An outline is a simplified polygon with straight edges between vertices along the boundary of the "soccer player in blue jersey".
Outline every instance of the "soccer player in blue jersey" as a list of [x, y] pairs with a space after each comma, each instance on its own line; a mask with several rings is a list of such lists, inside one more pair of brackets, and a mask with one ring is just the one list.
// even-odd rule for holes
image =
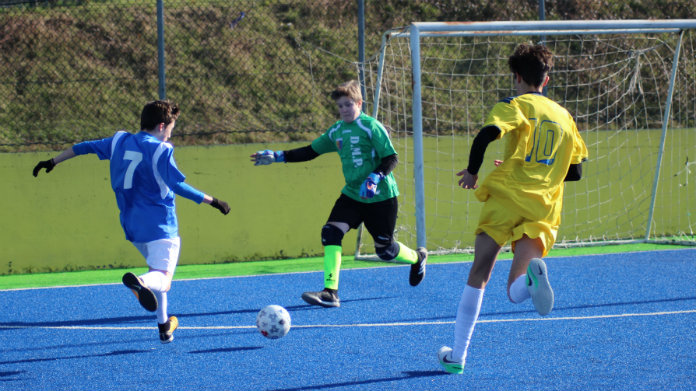
[[[474, 260], [458, 306], [455, 324], [454, 344], [452, 348], [445, 346], [438, 351], [438, 359], [446, 372], [461, 374], [464, 368], [467, 351], [480, 310], [485, 287], [489, 280], [501, 246], [510, 241], [514, 253], [507, 284], [508, 296], [511, 302], [520, 303], [531, 297], [533, 304], [540, 315], [547, 315], [553, 309], [554, 297], [548, 278], [546, 265], [542, 259], [554, 244], [560, 223], [564, 182], [580, 180], [582, 163], [589, 155], [570, 112], [541, 93], [548, 81], [553, 61], [552, 53], [543, 45], [520, 44], [508, 60], [517, 96], [501, 100], [494, 106], [472, 144], [467, 168], [456, 174], [461, 177], [457, 183], [464, 189], [476, 189], [475, 196], [484, 203], [476, 232]], [[504, 137], [507, 141], [503, 162], [496, 161], [496, 167], [478, 187], [478, 174], [488, 143]]]
[[230, 210], [228, 204], [197, 190], [184, 182], [185, 178], [175, 163], [173, 146], [168, 141], [180, 113], [178, 106], [168, 101], [154, 101], [146, 104], [141, 113], [141, 131], [135, 135], [121, 130], [110, 137], [95, 141], [87, 141], [76, 144], [49, 160], [39, 162], [32, 171], [35, 178], [42, 168], [48, 173], [58, 164], [77, 155], [96, 154], [100, 160], [110, 159], [111, 184], [120, 212], [120, 220], [127, 240], [131, 241], [145, 258], [150, 270], [139, 277], [130, 272], [123, 275], [122, 282], [133, 291], [143, 308], [151, 312], [156, 312], [161, 343], [170, 343], [173, 339], [173, 332], [178, 326], [178, 318], [167, 314], [167, 295], [179, 256], [180, 242], [175, 204], [175, 194], [199, 203], [209, 204], [226, 215]]
[[335, 123], [323, 134], [305, 147], [284, 151], [263, 150], [251, 155], [251, 159], [257, 165], [266, 165], [275, 162], [301, 162], [311, 160], [322, 154], [336, 152], [341, 160], [345, 184], [321, 232], [321, 238], [324, 249], [324, 290], [315, 292], [305, 292], [301, 298], [309, 304], [327, 307], [339, 307], [338, 289], [342, 250], [342, 239], [348, 230], [358, 228], [362, 222], [374, 240], [376, 252], [380, 259], [410, 264], [409, 284], [416, 287], [425, 276], [427, 253], [425, 247], [414, 250], [395, 240], [394, 233], [398, 208], [398, 187], [391, 173], [397, 164], [397, 154], [386, 130], [380, 122], [361, 112], [362, 98], [359, 83], [354, 80], [337, 87], [330, 95], [336, 103], [341, 120]]

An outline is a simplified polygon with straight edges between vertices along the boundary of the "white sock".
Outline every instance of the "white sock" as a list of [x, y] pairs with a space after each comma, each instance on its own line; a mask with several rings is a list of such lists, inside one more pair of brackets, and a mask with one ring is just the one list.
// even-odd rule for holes
[[464, 361], [466, 357], [467, 352], [478, 316], [481, 308], [484, 291], [484, 289], [479, 289], [466, 285], [462, 294], [458, 307], [455, 325], [455, 334], [453, 350], [451, 354], [451, 358], [456, 361]]
[[158, 301], [158, 307], [156, 312], [157, 318], [158, 323], [162, 324], [166, 323], [168, 319], [167, 308], [167, 292], [161, 292], [156, 290], [152, 290]]
[[164, 273], [157, 271], [151, 271], [144, 274], [139, 277], [148, 288], [155, 292], [164, 290], [166, 282], [166, 277]]
[[168, 282], [168, 278], [164, 273], [157, 271], [151, 271], [140, 276], [145, 286], [152, 290], [158, 302], [158, 307], [156, 312], [158, 323], [162, 324], [167, 322], [168, 318], [167, 309], [167, 292], [164, 290]]
[[527, 277], [525, 273], [516, 279], [511, 285], [509, 289], [509, 295], [511, 300], [515, 303], [520, 303], [531, 297], [527, 285]]

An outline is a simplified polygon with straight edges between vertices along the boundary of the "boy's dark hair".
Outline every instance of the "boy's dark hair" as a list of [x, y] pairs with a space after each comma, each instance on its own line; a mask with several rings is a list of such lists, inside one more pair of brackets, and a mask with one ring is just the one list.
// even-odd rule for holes
[[511, 71], [520, 75], [525, 82], [535, 87], [541, 86], [553, 65], [553, 55], [548, 48], [540, 44], [534, 45], [524, 43], [517, 46], [514, 52], [508, 59], [508, 64]]
[[338, 86], [336, 89], [331, 92], [331, 97], [334, 101], [344, 96], [347, 96], [355, 102], [362, 101], [362, 95], [360, 90], [360, 86], [359, 82], [355, 80], [351, 80]]
[[153, 130], [158, 124], [163, 123], [167, 125], [176, 120], [180, 113], [178, 106], [174, 103], [167, 100], [160, 100], [147, 103], [144, 107], [141, 113], [141, 117], [140, 126], [141, 130]]

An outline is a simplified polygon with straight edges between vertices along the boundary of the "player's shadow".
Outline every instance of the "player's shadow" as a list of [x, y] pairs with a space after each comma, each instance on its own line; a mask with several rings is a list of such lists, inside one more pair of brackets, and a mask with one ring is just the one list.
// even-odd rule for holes
[[225, 315], [246, 314], [254, 314], [258, 312], [261, 308], [254, 309], [249, 309], [231, 310], [223, 311], [201, 312], [191, 312], [187, 313], [179, 312], [175, 315], [180, 318], [190, 317], [213, 316]]
[[[671, 303], [685, 301], [692, 301], [696, 300], [696, 297], [684, 297], [682, 298], [662, 299], [638, 301], [597, 304], [591, 304], [574, 306], [554, 307], [552, 314], [554, 314], [562, 311], [611, 307], [617, 307], [635, 305], [666, 303]], [[513, 311], [502, 311], [481, 313], [479, 318], [507, 315], [536, 314], [538, 312], [532, 308], [532, 309]], [[434, 317], [401, 319], [400, 322], [431, 321], [441, 321], [446, 320], [451, 321], [455, 319], [456, 312], [450, 315]]]
[[[213, 316], [243, 314], [257, 314], [261, 308], [252, 308], [250, 309], [242, 309], [222, 311], [203, 312], [175, 313], [178, 318], [192, 317]], [[283, 307], [290, 311], [298, 311], [323, 309], [323, 307], [307, 304], [302, 304], [298, 305], [284, 305]], [[360, 302], [367, 301], [383, 300], [399, 298], [395, 296], [386, 296], [384, 297], [376, 297], [341, 300], [342, 303]]]
[[[684, 301], [691, 301], [696, 300], [696, 297], [683, 297], [681, 298], [662, 299], [650, 300], [636, 301], [618, 302], [598, 304], [591, 304], [572, 306], [558, 307], [554, 307], [553, 312], [557, 312], [569, 310], [586, 309], [629, 306], [636, 305], [650, 304], [667, 303], [672, 303]], [[509, 311], [499, 312], [494, 312], [482, 313], [481, 316], [510, 315], [528, 313], [536, 313], [536, 311], [532, 309], [532, 310]]]
[[[70, 327], [107, 325], [140, 323], [145, 322], [150, 322], [154, 319], [152, 315], [144, 315], [142, 316], [132, 316], [101, 318], [72, 320], [24, 322], [20, 321], [8, 322], [0, 322], [0, 327], [5, 328], [10, 328], [15, 327], [19, 328], [40, 327]], [[178, 318], [210, 316], [250, 314], [255, 314], [262, 308], [251, 308], [249, 309], [242, 309], [222, 311], [202, 312], [191, 312], [187, 313], [179, 312], [174, 313]], [[354, 299], [342, 300], [343, 303], [359, 302], [368, 301], [393, 299], [398, 297], [392, 296], [386, 296], [382, 297], [360, 298]], [[321, 309], [322, 307], [306, 304], [302, 305], [285, 306], [286, 309], [295, 311], [302, 310], [310, 310]]]
[[[393, 296], [385, 296], [381, 297], [358, 298], [354, 299], [341, 299], [341, 303], [342, 305], [347, 303], [358, 302], [385, 300], [393, 299], [399, 297]], [[320, 306], [315, 305], [305, 304], [300, 305], [288, 306], [285, 307], [288, 311], [293, 310], [293, 311], [302, 310], [319, 310], [325, 308]]]
[[246, 351], [262, 349], [262, 346], [247, 346], [243, 347], [220, 348], [204, 350], [192, 351], [188, 353], [194, 354], [198, 354], [221, 353], [226, 353], [233, 352]]
[[107, 353], [86, 355], [77, 355], [61, 357], [33, 358], [20, 360], [0, 361], [0, 365], [8, 365], [25, 363], [44, 362], [48, 362], [60, 360], [87, 359], [100, 357], [117, 356], [123, 355], [123, 356], [135, 354], [149, 353], [153, 352], [150, 350], [118, 350]]
[[20, 379], [15, 378], [15, 376], [18, 376], [23, 374], [27, 372], [23, 370], [20, 371], [0, 371], [0, 382], [7, 382], [19, 380]]
[[39, 322], [0, 322], [0, 327], [7, 328], [15, 327], [20, 328], [27, 327], [55, 327], [80, 326], [111, 325], [118, 324], [139, 323], [145, 321], [152, 321], [155, 316], [149, 315], [151, 316], [138, 316], [118, 317], [102, 318], [73, 320], [55, 321]]
[[[105, 341], [101, 340], [96, 342], [91, 342], [68, 344], [62, 344], [50, 346], [35, 346], [37, 347], [24, 346], [13, 348], [0, 348], [0, 353], [4, 353], [22, 351], [20, 352], [33, 351], [40, 351], [44, 352], [50, 350], [60, 349], [85, 348], [89, 346], [100, 346], [113, 345], [124, 346], [124, 340], [112, 341]], [[149, 342], [153, 341], [153, 338], [136, 338], [132, 339], [128, 338], [128, 343], [134, 343]]]
[[[28, 327], [48, 327], [89, 326], [127, 324], [147, 322], [152, 322], [154, 318], [154, 312], [153, 315], [116, 317], [87, 319], [38, 322], [23, 322], [19, 321], [9, 322], [0, 322], [0, 327], [7, 328], [15, 327], [19, 328]], [[229, 315], [242, 314], [256, 314], [261, 308], [249, 309], [223, 311], [205, 312], [192, 312], [188, 313], [176, 312], [172, 313], [179, 318], [207, 316]]]
[[304, 386], [291, 388], [276, 389], [272, 391], [289, 391], [312, 390], [321, 390], [342, 387], [355, 387], [363, 385], [373, 384], [397, 381], [413, 379], [413, 378], [430, 377], [449, 375], [443, 371], [404, 371], [402, 376], [373, 379], [369, 379], [360, 381], [355, 381], [331, 383], [318, 385]]

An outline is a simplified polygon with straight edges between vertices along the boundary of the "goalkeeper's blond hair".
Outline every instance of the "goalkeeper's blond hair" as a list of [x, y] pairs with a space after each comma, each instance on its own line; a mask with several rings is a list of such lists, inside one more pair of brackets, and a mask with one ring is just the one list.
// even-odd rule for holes
[[363, 98], [361, 93], [360, 86], [359, 82], [355, 80], [351, 80], [342, 84], [337, 87], [331, 93], [331, 97], [334, 101], [344, 96], [348, 97], [355, 102], [362, 102]]

